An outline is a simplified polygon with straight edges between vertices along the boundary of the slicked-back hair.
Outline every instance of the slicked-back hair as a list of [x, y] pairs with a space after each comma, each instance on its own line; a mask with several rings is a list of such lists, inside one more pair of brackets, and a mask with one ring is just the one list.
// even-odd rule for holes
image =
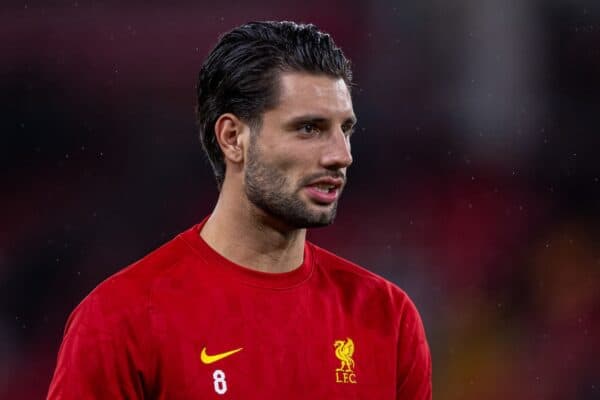
[[224, 181], [226, 167], [223, 154], [216, 139], [215, 124], [218, 118], [225, 113], [232, 113], [251, 127], [253, 135], [260, 130], [263, 113], [277, 106], [279, 94], [279, 78], [281, 72], [305, 72], [313, 74], [320, 74], [343, 79], [350, 90], [352, 83], [352, 71], [348, 60], [329, 34], [320, 31], [313, 24], [299, 24], [287, 21], [278, 22], [268, 21], [264, 22], [252, 22], [238, 27], [223, 35], [208, 56], [200, 70], [197, 88], [197, 118], [201, 143], [213, 168], [219, 191]]

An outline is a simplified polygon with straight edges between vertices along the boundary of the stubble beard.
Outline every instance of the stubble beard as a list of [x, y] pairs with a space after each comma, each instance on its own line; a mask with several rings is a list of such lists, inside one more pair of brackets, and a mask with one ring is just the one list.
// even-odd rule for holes
[[256, 143], [252, 139], [248, 151], [248, 160], [245, 171], [245, 193], [250, 202], [268, 215], [277, 219], [294, 229], [321, 227], [329, 225], [334, 221], [337, 210], [337, 200], [329, 209], [321, 211], [310, 209], [308, 205], [300, 199], [298, 191], [286, 191], [289, 187], [287, 178], [275, 168], [263, 163]]

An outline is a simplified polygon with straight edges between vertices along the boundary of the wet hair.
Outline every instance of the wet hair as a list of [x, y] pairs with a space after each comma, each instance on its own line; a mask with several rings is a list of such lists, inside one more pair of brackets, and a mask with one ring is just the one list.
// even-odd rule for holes
[[279, 94], [279, 82], [280, 72], [305, 72], [313, 74], [320, 74], [343, 79], [350, 90], [352, 83], [351, 64], [329, 34], [319, 31], [317, 27], [311, 24], [299, 24], [287, 21], [249, 22], [224, 34], [206, 59], [200, 71], [197, 86], [197, 119], [201, 143], [214, 171], [219, 190], [222, 186], [226, 168], [223, 154], [216, 139], [214, 127], [217, 120], [223, 113], [231, 113], [250, 126], [253, 132], [258, 132], [261, 126], [263, 113], [277, 106]]

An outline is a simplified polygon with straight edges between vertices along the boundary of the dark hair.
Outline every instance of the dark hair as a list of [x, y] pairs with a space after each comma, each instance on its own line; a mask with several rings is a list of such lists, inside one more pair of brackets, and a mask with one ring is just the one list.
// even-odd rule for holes
[[200, 71], [197, 88], [197, 117], [201, 142], [213, 168], [219, 189], [221, 188], [225, 174], [225, 165], [224, 158], [215, 135], [214, 127], [219, 116], [225, 113], [232, 113], [252, 127], [253, 131], [259, 131], [263, 113], [276, 106], [278, 101], [279, 73], [283, 71], [306, 72], [327, 75], [344, 80], [350, 90], [352, 77], [350, 63], [328, 33], [321, 32], [313, 24], [298, 24], [287, 21], [278, 22], [267, 21], [265, 22], [252, 22], [238, 27], [223, 35], [205, 61]]

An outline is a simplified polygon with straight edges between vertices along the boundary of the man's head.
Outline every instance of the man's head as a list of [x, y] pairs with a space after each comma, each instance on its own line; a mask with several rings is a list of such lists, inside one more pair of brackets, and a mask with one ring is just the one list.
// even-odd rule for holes
[[[244, 189], [249, 200], [261, 210], [296, 227], [323, 225], [330, 223], [334, 216], [338, 197], [344, 183], [346, 167], [351, 163], [349, 134], [355, 121], [349, 90], [351, 83], [350, 64], [328, 34], [319, 31], [312, 25], [300, 25], [290, 22], [253, 22], [237, 28], [224, 35], [205, 61], [200, 73], [198, 85], [198, 118], [201, 141], [214, 170], [219, 188], [223, 185], [228, 168], [241, 167]], [[237, 133], [235, 145], [247, 138], [241, 159], [228, 157], [227, 136], [223, 136], [223, 129]], [[298, 191], [307, 185], [313, 189], [302, 195]], [[244, 126], [249, 133], [243, 136]], [[297, 135], [303, 128], [306, 133]]]

